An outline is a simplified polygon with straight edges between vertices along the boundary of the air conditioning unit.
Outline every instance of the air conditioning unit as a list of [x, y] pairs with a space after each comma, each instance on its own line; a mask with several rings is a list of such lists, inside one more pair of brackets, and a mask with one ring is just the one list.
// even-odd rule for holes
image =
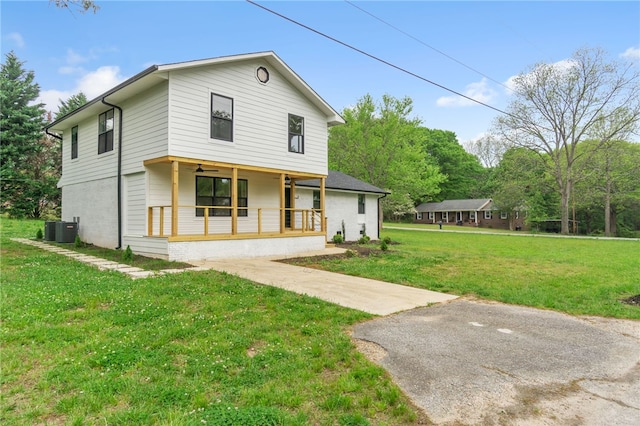
[[60, 221], [62, 222], [56, 222], [55, 241], [59, 243], [73, 243], [77, 235], [78, 227], [76, 222], [68, 222]]

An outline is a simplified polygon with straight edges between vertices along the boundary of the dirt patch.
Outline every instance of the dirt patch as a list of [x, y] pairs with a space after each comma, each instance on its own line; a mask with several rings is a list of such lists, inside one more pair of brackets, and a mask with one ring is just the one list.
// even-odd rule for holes
[[640, 294], [624, 299], [620, 300], [620, 302], [631, 305], [638, 306], [640, 307]]
[[[317, 267], [317, 263], [326, 260], [340, 260], [358, 257], [366, 257], [379, 256], [385, 253], [380, 247], [379, 242], [371, 242], [367, 244], [359, 244], [355, 242], [348, 242], [346, 243], [336, 244], [337, 247], [347, 250], [343, 253], [313, 256], [300, 258], [286, 258], [278, 260], [279, 262], [296, 265], [304, 265], [312, 268]], [[388, 244], [394, 244], [393, 242]]]

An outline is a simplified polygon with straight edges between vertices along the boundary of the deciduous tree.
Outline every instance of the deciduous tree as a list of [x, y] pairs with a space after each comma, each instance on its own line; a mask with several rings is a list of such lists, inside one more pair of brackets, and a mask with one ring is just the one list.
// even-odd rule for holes
[[[549, 171], [554, 178], [556, 189], [560, 197], [561, 233], [569, 233], [569, 212], [571, 196], [576, 179], [576, 161], [582, 156], [585, 163], [609, 142], [618, 139], [624, 139], [637, 128], [640, 117], [640, 73], [634, 64], [609, 61], [603, 51], [598, 49], [580, 49], [569, 60], [554, 64], [539, 64], [513, 79], [514, 98], [506, 110], [507, 115], [498, 118], [495, 125], [495, 133], [515, 146], [525, 147], [539, 154], [545, 154], [550, 158]], [[577, 152], [579, 142], [589, 139], [596, 141], [591, 151]]]
[[383, 208], [386, 218], [398, 213], [397, 206], [415, 205], [414, 203], [435, 196], [439, 191], [439, 185], [444, 179], [435, 161], [430, 161], [420, 142], [420, 119], [410, 117], [412, 110], [412, 100], [407, 97], [400, 100], [386, 94], [377, 105], [370, 95], [365, 95], [353, 107], [343, 109], [343, 115], [347, 124], [331, 128], [329, 136], [329, 167], [355, 177], [393, 193], [383, 200]]

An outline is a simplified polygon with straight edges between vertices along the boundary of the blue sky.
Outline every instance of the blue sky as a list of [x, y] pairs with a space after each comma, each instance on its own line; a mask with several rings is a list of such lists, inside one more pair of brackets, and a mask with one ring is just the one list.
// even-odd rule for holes
[[[379, 100], [385, 93], [397, 97], [410, 96], [414, 102], [414, 116], [419, 117], [425, 127], [454, 131], [461, 143], [478, 137], [489, 130], [492, 121], [499, 113], [486, 107], [469, 102], [429, 83], [403, 73], [285, 20], [244, 1], [96, 1], [101, 8], [97, 13], [80, 14], [57, 8], [45, 1], [2, 1], [0, 5], [2, 62], [12, 49], [28, 70], [33, 70], [41, 89], [41, 98], [49, 110], [56, 110], [60, 100], [82, 90], [90, 99], [152, 64], [161, 64], [227, 55], [273, 50], [336, 110], [353, 105], [367, 92]], [[631, 60], [640, 66], [640, 1], [532, 1], [407, 1], [321, 1], [256, 1], [270, 9], [441, 85], [503, 110], [510, 101], [506, 81], [538, 62], [556, 63], [569, 58], [574, 51], [583, 47], [602, 47], [614, 59]]]

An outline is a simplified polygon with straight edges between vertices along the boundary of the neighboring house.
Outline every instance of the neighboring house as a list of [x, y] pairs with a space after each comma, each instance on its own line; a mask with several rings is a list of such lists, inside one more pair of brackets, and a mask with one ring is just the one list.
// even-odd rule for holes
[[[123, 248], [130, 246], [135, 253], [176, 260], [188, 260], [290, 254], [323, 248], [335, 232], [333, 218], [350, 218], [351, 212], [332, 211], [325, 193], [328, 172], [327, 149], [328, 127], [344, 123], [343, 118], [272, 51], [152, 66], [47, 126], [47, 134], [62, 135], [63, 157], [62, 176], [58, 184], [62, 191], [62, 220], [78, 222], [79, 236], [83, 241], [104, 247]], [[308, 204], [304, 191], [295, 192], [296, 182], [318, 181], [318, 199]], [[364, 191], [368, 216], [371, 192]], [[338, 209], [351, 209], [346, 203], [336, 203]], [[331, 229], [327, 228], [326, 216], [330, 218]]]
[[[327, 221], [327, 235], [329, 239], [338, 233], [342, 234], [343, 222], [345, 235], [342, 235], [346, 241], [357, 241], [364, 233], [374, 240], [379, 239], [380, 221], [381, 216], [379, 200], [385, 197], [389, 192], [340, 172], [330, 170], [325, 181]], [[320, 180], [296, 181], [297, 194], [300, 193], [300, 202], [295, 204], [309, 206], [312, 199], [314, 209], [318, 208], [320, 200], [319, 189], [309, 189], [320, 187]]]
[[492, 199], [468, 199], [466, 200], [446, 200], [441, 202], [427, 203], [423, 203], [416, 207], [416, 215], [414, 219], [414, 223], [422, 223], [437, 224], [441, 222], [444, 224], [456, 224], [462, 226], [474, 226], [499, 229], [511, 229], [516, 230], [525, 229], [525, 221], [524, 215], [517, 211], [513, 212], [503, 212], [495, 209]]

